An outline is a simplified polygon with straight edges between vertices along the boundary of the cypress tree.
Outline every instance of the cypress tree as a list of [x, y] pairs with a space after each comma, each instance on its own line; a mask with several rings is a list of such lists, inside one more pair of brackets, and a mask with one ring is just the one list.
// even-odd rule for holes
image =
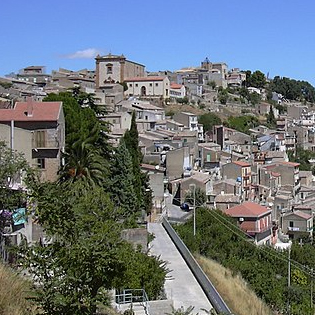
[[138, 208], [140, 209], [144, 203], [142, 191], [142, 177], [140, 165], [142, 161], [142, 155], [139, 146], [139, 139], [137, 127], [136, 122], [136, 116], [134, 111], [132, 115], [131, 125], [130, 129], [126, 131], [123, 138], [126, 146], [132, 158], [132, 167], [134, 178], [134, 183], [133, 181], [134, 188], [138, 203]]
[[135, 193], [134, 184], [135, 180], [133, 172], [132, 158], [125, 144], [125, 142], [122, 138], [122, 140], [114, 155], [113, 160], [111, 171], [111, 184], [110, 189], [113, 196], [113, 199], [116, 207], [120, 207], [123, 213], [122, 212], [123, 217], [127, 217], [134, 213], [138, 210], [138, 204], [137, 197]]

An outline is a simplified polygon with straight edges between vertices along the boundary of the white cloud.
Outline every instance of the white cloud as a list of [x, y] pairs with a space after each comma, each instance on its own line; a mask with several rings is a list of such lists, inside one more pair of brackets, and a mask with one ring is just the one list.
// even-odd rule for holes
[[96, 55], [100, 54], [100, 51], [94, 48], [88, 48], [84, 50], [80, 50], [75, 52], [71, 54], [65, 55], [62, 57], [69, 59], [91, 59], [95, 57]]

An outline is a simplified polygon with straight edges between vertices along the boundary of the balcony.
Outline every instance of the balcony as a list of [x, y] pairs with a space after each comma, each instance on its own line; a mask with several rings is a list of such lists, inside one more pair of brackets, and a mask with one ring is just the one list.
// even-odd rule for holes
[[35, 141], [33, 138], [32, 144], [32, 148], [37, 149], [59, 149], [60, 145], [59, 146], [59, 141], [57, 139], [42, 141]]

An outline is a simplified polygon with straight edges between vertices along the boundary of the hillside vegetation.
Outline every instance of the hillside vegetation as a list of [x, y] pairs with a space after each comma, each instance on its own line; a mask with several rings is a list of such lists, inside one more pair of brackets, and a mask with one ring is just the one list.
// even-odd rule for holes
[[35, 314], [35, 307], [28, 299], [32, 293], [30, 283], [24, 280], [10, 269], [1, 264], [0, 265], [0, 315], [30, 315]]
[[231, 270], [225, 268], [216, 262], [200, 255], [196, 255], [196, 259], [203, 270], [214, 285], [224, 300], [235, 315], [272, 315], [273, 313], [267, 305], [260, 299], [254, 293], [243, 279], [238, 275], [234, 275]]
[[[241, 276], [246, 282], [251, 290], [261, 299], [266, 303], [275, 314], [307, 315], [314, 314], [314, 300], [311, 292], [313, 285], [313, 280], [311, 276], [311, 271], [315, 266], [315, 246], [311, 243], [304, 243], [303, 246], [294, 242], [291, 248], [291, 269], [290, 286], [288, 286], [288, 251], [279, 251], [270, 246], [256, 246], [235, 224], [233, 219], [225, 215], [220, 211], [203, 208], [199, 208], [196, 212], [196, 236], [193, 235], [193, 224], [192, 219], [186, 223], [175, 227], [181, 238], [192, 253], [197, 253], [213, 260], [232, 271], [233, 274]], [[238, 315], [246, 315], [249, 313], [245, 312]], [[241, 294], [239, 299], [244, 295]]]

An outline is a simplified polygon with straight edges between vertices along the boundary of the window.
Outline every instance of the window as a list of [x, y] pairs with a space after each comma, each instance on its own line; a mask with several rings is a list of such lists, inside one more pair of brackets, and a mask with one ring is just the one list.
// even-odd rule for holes
[[112, 64], [108, 64], [106, 65], [107, 69], [107, 74], [112, 74], [113, 72], [113, 65]]
[[289, 221], [289, 227], [293, 227], [294, 226], [294, 222], [293, 221]]
[[158, 83], [155, 83], [155, 86], [158, 87]]
[[149, 86], [152, 87], [152, 83], [150, 83]]
[[130, 82], [129, 87], [132, 87], [132, 84]]
[[136, 82], [135, 87], [138, 87], [138, 84]]
[[38, 168], [43, 169], [45, 169], [45, 159], [43, 158], [38, 158], [37, 160]]
[[45, 131], [35, 131], [35, 146], [36, 148], [41, 147], [45, 147]]

